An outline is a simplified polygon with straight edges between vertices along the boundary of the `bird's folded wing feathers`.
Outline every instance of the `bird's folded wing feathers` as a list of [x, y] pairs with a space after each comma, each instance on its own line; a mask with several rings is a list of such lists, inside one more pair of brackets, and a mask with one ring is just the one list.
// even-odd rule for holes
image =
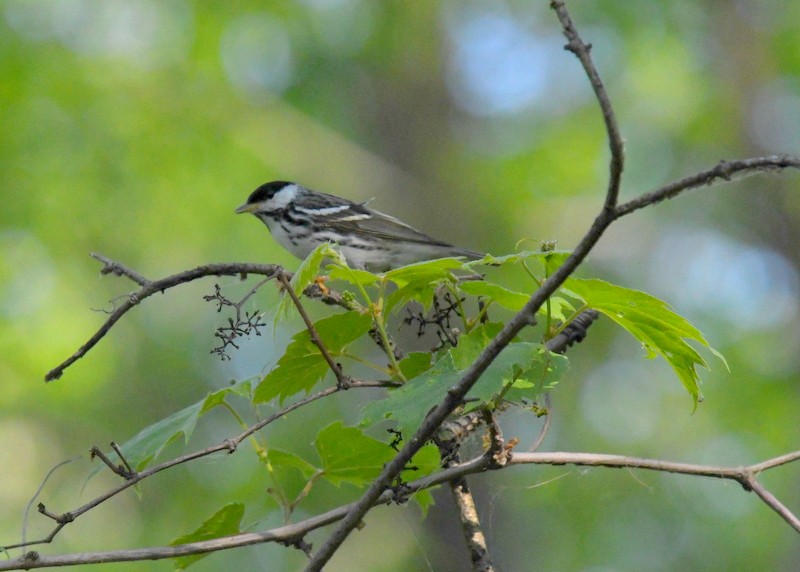
[[362, 234], [369, 235], [387, 240], [398, 240], [422, 243], [446, 247], [450, 247], [450, 244], [433, 238], [421, 232], [390, 216], [359, 205], [354, 205], [350, 209], [332, 216], [328, 221], [331, 226], [344, 230], [356, 230]]
[[356, 203], [331, 195], [327, 195], [324, 204], [319, 204], [318, 217], [324, 210], [328, 210], [321, 216], [329, 226], [343, 232], [356, 232], [386, 240], [405, 241], [451, 249], [449, 255], [462, 256], [475, 259], [482, 258], [483, 254], [472, 250], [455, 247], [449, 243], [434, 238], [419, 231], [395, 218], [367, 207], [362, 203]]

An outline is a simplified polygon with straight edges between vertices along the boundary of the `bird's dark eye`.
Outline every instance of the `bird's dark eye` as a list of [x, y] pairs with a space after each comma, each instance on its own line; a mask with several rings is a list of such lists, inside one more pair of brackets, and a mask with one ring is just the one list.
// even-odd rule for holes
[[286, 186], [292, 184], [292, 183], [284, 181], [274, 181], [263, 184], [250, 194], [247, 200], [247, 204], [253, 204], [266, 201], [272, 198], [275, 194]]

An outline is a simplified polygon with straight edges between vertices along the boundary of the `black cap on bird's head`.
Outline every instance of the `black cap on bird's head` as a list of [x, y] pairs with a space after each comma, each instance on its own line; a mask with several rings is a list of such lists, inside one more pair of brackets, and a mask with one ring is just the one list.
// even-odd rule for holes
[[238, 214], [255, 211], [261, 203], [269, 200], [278, 192], [286, 187], [295, 184], [287, 181], [271, 181], [260, 186], [250, 194], [246, 202], [234, 211]]

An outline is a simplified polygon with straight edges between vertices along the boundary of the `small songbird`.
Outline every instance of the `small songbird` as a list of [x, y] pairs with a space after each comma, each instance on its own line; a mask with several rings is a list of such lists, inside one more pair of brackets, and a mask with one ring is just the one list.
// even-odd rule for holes
[[329, 242], [337, 244], [351, 267], [376, 272], [382, 272], [412, 263], [447, 257], [483, 258], [483, 254], [454, 246], [426, 235], [392, 217], [346, 199], [308, 189], [298, 184], [284, 181], [273, 181], [261, 185], [248, 198], [245, 204], [236, 209], [236, 213], [252, 213], [264, 222], [277, 242], [296, 257], [303, 259], [322, 243]]

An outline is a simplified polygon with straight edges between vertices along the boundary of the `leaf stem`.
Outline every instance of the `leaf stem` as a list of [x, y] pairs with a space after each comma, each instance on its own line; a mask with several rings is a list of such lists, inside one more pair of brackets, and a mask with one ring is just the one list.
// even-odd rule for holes
[[347, 352], [342, 352], [336, 355], [347, 358], [353, 361], [361, 364], [374, 370], [390, 376], [393, 372], [389, 368], [385, 368], [351, 353]]
[[462, 303], [460, 294], [453, 284], [447, 281], [446, 286], [448, 290], [455, 300], [459, 315], [460, 316], [465, 329], [465, 333], [469, 333], [472, 329], [467, 318], [465, 310]]
[[382, 310], [378, 305], [371, 303], [370, 307], [375, 325], [377, 329], [386, 354], [389, 360], [390, 366], [395, 376], [403, 382], [407, 381], [399, 367], [397, 360], [394, 354], [393, 347], [386, 331]]

